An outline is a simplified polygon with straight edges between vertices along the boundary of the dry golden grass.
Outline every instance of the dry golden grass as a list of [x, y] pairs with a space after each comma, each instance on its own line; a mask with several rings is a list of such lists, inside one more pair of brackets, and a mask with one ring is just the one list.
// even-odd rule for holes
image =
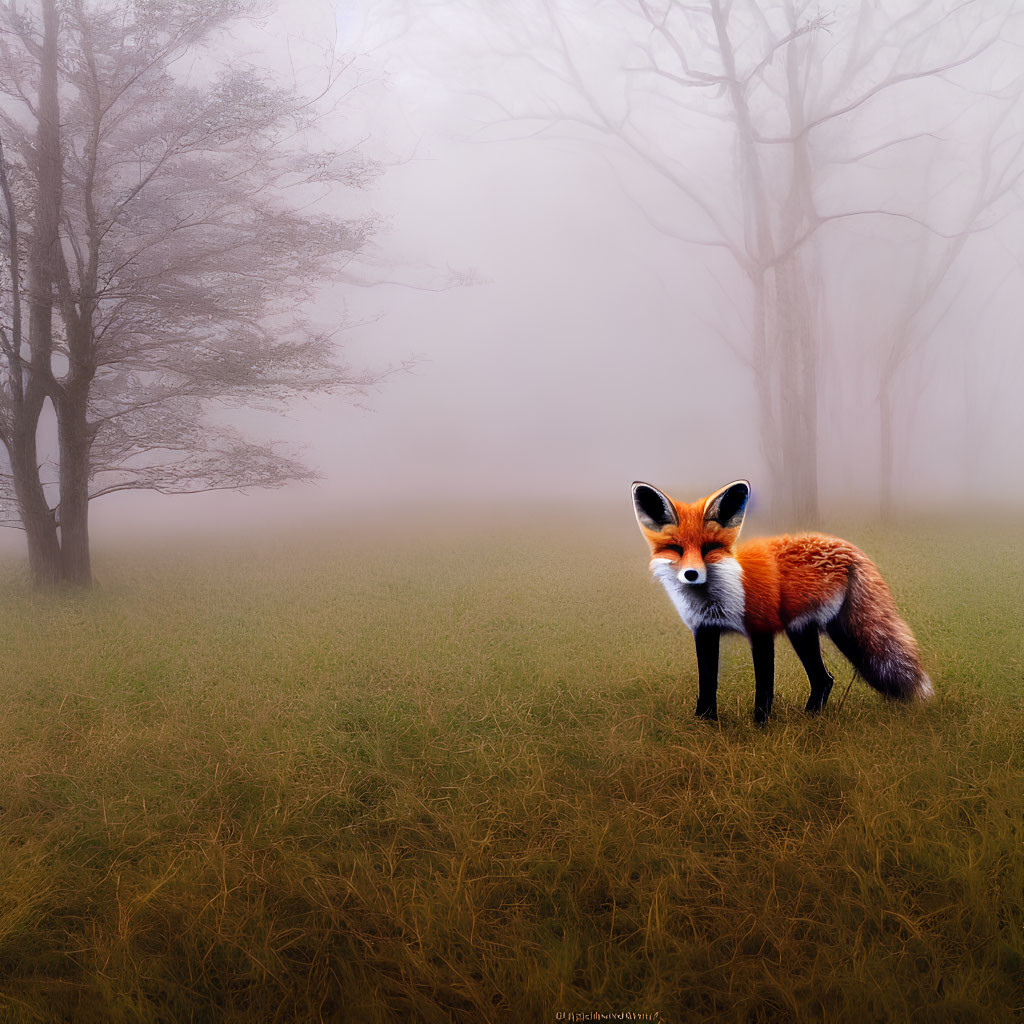
[[829, 648], [837, 682], [830, 716], [804, 719], [805, 685], [794, 656], [780, 642], [777, 717], [765, 731], [748, 721], [754, 686], [742, 641], [724, 645], [720, 727], [692, 720], [694, 664], [688, 636], [645, 575], [643, 547], [628, 521], [620, 531], [584, 530], [572, 538], [505, 527], [461, 542], [430, 535], [357, 543], [321, 535], [287, 545], [99, 556], [100, 589], [50, 600], [30, 593], [13, 566], [5, 574], [0, 719], [0, 1021], [554, 1021], [557, 1011], [659, 1011], [662, 1021], [1016, 1022], [1024, 1013], [1024, 785], [1021, 561], [1024, 531], [1000, 532], [999, 550], [975, 532], [851, 530], [883, 568], [920, 640], [938, 695], [928, 707], [890, 706], [857, 681], [837, 715], [849, 670]]

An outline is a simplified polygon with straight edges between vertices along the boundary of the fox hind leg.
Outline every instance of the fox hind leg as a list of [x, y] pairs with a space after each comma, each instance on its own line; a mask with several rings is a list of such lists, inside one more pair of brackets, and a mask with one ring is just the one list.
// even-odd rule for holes
[[812, 690], [804, 711], [809, 714], [818, 714], [824, 709], [833, 686], [834, 679], [825, 666], [821, 656], [818, 625], [812, 622], [801, 628], [786, 631], [787, 635], [807, 675]]

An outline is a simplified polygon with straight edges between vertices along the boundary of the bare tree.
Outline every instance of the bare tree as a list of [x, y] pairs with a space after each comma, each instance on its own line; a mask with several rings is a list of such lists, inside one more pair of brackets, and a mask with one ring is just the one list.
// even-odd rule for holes
[[[572, 0], [537, 0], [534, 4], [487, 7], [488, 52], [524, 69], [532, 86], [511, 97], [483, 84], [475, 90], [500, 106], [506, 120], [537, 124], [536, 134], [601, 138], [619, 166], [626, 164], [659, 186], [633, 198], [649, 223], [684, 244], [705, 248], [709, 267], [726, 258], [726, 286], [748, 309], [746, 338], [722, 337], [750, 370], [757, 399], [757, 421], [776, 507], [786, 518], [807, 521], [817, 518], [820, 380], [827, 349], [823, 283], [826, 229], [854, 218], [881, 217], [917, 222], [915, 214], [874, 201], [858, 203], [856, 186], [836, 188], [837, 175], [854, 183], [856, 170], [899, 159], [903, 147], [933, 133], [927, 118], [893, 127], [871, 121], [879, 96], [925, 90], [956, 92], [954, 76], [997, 43], [1001, 27], [1013, 13], [998, 4], [914, 0], [882, 5], [867, 0], [826, 11], [816, 0], [613, 0], [583, 3]], [[710, 168], [702, 151], [728, 151], [727, 167]], [[597, 33], [627, 41], [609, 56]]]
[[[956, 187], [964, 196], [948, 225], [918, 234], [912, 279], [903, 291], [903, 300], [889, 331], [883, 337], [878, 386], [880, 509], [883, 518], [889, 518], [893, 513], [896, 446], [896, 407], [902, 392], [900, 374], [913, 357], [928, 354], [935, 331], [955, 305], [961, 291], [944, 288], [971, 238], [996, 226], [1012, 205], [1021, 205], [1017, 190], [1024, 179], [1024, 132], [1013, 116], [1019, 115], [1024, 76], [1018, 76], [1005, 87], [984, 97], [997, 108], [973, 142], [973, 167], [955, 169]], [[964, 375], [965, 429], [976, 435], [979, 416], [976, 403], [975, 381]], [[976, 103], [974, 109], [977, 114], [985, 103]], [[924, 208], [921, 221], [929, 212]]]
[[[60, 550], [55, 521], [39, 476], [37, 437], [45, 400], [52, 394], [53, 300], [61, 185], [57, 69], [57, 14], [52, 2], [44, 6], [40, 38], [34, 40], [32, 53], [14, 55], [8, 47], [6, 38], [0, 38], [0, 67], [3, 71], [2, 86], [14, 88], [35, 122], [35, 133], [5, 115], [2, 127], [15, 136], [23, 163], [19, 177], [26, 193], [23, 206], [32, 210], [32, 230], [28, 240], [27, 288], [29, 317], [27, 333], [22, 312], [23, 279], [19, 211], [5, 153], [0, 145], [0, 187], [3, 193], [9, 282], [9, 319], [0, 329], [5, 376], [0, 403], [0, 432], [11, 470], [7, 483], [27, 536], [31, 571], [37, 584], [52, 584], [61, 577]], [[16, 25], [25, 23], [13, 8], [2, 12]]]
[[[314, 144], [320, 103], [269, 81], [265, 71], [239, 63], [224, 68], [212, 54], [223, 27], [257, 10], [249, 0], [41, 0], [41, 17], [10, 1], [0, 6], [0, 88], [6, 96], [0, 130], [10, 140], [4, 177], [11, 297], [3, 355], [3, 435], [36, 580], [87, 584], [91, 578], [88, 525], [89, 501], [128, 488], [180, 493], [223, 488], [272, 487], [314, 475], [305, 465], [272, 445], [248, 440], [231, 427], [229, 410], [236, 406], [272, 407], [312, 392], [363, 392], [381, 378], [339, 365], [334, 339], [308, 322], [302, 311], [319, 286], [338, 277], [365, 249], [376, 225], [372, 216], [344, 218], [309, 210], [327, 190], [363, 187], [376, 172], [355, 148], [339, 151]], [[60, 502], [54, 518], [46, 508], [33, 444], [44, 399], [51, 400], [58, 424]], [[21, 252], [28, 248], [31, 315], [28, 340], [22, 338], [19, 285]], [[37, 518], [59, 526], [59, 547], [35, 523]], [[36, 198], [19, 205], [12, 177]], [[332, 92], [342, 69], [334, 68], [324, 92]]]

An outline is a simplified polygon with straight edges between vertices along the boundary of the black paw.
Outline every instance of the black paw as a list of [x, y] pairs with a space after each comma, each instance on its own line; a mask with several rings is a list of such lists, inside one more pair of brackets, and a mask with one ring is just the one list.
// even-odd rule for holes
[[810, 715], [815, 715], [819, 714], [824, 710], [833, 687], [833, 682], [830, 680], [826, 685], [819, 689], [812, 691], [805, 708], [805, 712]]
[[695, 717], [702, 720], [709, 721], [718, 721], [717, 707], [714, 705], [698, 705], [695, 712]]
[[755, 724], [762, 726], [766, 725], [771, 715], [771, 707], [755, 707], [754, 710], [753, 716]]

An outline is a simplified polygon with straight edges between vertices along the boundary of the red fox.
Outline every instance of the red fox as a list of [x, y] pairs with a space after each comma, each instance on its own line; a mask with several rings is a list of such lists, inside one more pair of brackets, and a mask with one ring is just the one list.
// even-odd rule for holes
[[668, 594], [684, 623], [694, 633], [698, 668], [697, 717], [717, 720], [717, 683], [720, 633], [724, 630], [746, 634], [751, 644], [755, 678], [754, 721], [764, 724], [771, 712], [774, 693], [774, 636], [785, 630], [809, 678], [811, 693], [804, 711], [814, 714], [823, 711], [834, 683], [822, 660], [818, 633], [823, 629], [866, 682], [887, 697], [906, 700], [931, 696], [933, 686], [922, 668], [919, 651], [911, 631], [899, 615], [890, 590], [869, 558], [851, 543], [817, 533], [757, 539], [737, 545], [750, 493], [750, 483], [736, 480], [694, 504], [679, 503], [648, 483], [632, 483], [635, 516], [651, 551], [650, 570]]

